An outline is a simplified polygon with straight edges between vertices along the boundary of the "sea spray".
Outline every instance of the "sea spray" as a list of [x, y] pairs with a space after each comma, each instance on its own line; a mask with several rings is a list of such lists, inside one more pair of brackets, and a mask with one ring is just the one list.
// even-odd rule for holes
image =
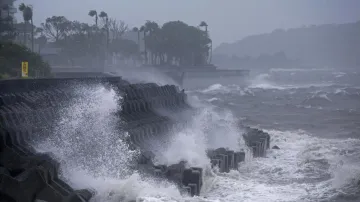
[[[177, 163], [181, 161], [186, 161], [191, 166], [199, 166], [205, 168], [209, 163], [210, 161], [205, 152], [209, 149], [214, 149], [224, 147], [235, 151], [239, 151], [246, 148], [245, 143], [241, 135], [243, 132], [237, 125], [237, 120], [230, 111], [217, 108], [212, 105], [196, 102], [197, 108], [193, 110], [194, 112], [189, 118], [186, 125], [184, 127], [175, 129], [168, 134], [171, 137], [169, 143], [162, 146], [162, 149], [156, 149], [155, 156], [157, 163], [169, 165]], [[191, 99], [196, 101], [196, 97]]]
[[120, 131], [118, 127], [120, 120], [115, 114], [118, 109], [118, 98], [115, 91], [111, 89], [107, 89], [101, 85], [89, 86], [78, 86], [73, 89], [73, 95], [74, 99], [70, 100], [67, 107], [60, 110], [60, 117], [58, 122], [53, 129], [51, 134], [47, 137], [39, 141], [35, 147], [41, 151], [52, 152], [60, 163], [63, 176], [72, 184], [85, 184], [82, 182], [75, 182], [74, 179], [69, 177], [74, 170], [81, 170], [94, 177], [122, 178], [132, 173], [129, 169], [130, 164], [133, 158], [137, 155], [137, 151], [129, 151], [128, 146], [122, 141], [125, 134]]

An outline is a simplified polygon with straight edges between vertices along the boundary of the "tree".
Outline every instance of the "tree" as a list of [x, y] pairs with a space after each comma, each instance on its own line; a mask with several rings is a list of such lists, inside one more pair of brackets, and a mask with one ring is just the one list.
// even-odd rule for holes
[[[202, 21], [199, 26], [201, 27], [205, 27], [205, 31], [208, 35], [208, 24], [204, 21]], [[208, 52], [207, 57], [209, 58], [209, 62], [211, 62], [212, 52], [212, 42], [211, 40], [210, 49], [211, 53], [209, 54]]]
[[90, 10], [88, 14], [90, 17], [95, 17], [95, 24], [97, 28], [98, 25], [98, 15], [96, 10]]
[[140, 32], [139, 28], [135, 27], [132, 29], [132, 31], [137, 33], [137, 38], [138, 50], [140, 53]]
[[208, 53], [209, 49], [209, 45], [211, 42], [207, 32], [201, 30], [193, 26], [190, 26], [183, 22], [179, 21], [173, 21], [165, 23], [161, 28], [154, 22], [147, 21], [144, 27], [146, 33], [144, 38], [146, 48], [151, 52], [151, 58], [150, 63], [155, 65], [162, 64], [194, 65], [201, 65], [206, 63]]
[[157, 38], [161, 36], [160, 31], [159, 25], [155, 22], [147, 20], [144, 26], [144, 28], [145, 32], [149, 34], [146, 37], [145, 35], [145, 40], [144, 42], [147, 48], [148, 47], [149, 47], [150, 53], [147, 52], [146, 55], [147, 57], [150, 55], [150, 61], [148, 61], [148, 57], [146, 62], [150, 62], [150, 64], [154, 64], [156, 59], [157, 45], [155, 44], [159, 44], [159, 39]]
[[202, 21], [199, 26], [201, 27], [205, 27], [205, 31], [208, 32], [207, 27], [208, 29], [208, 24], [204, 21]]
[[98, 17], [100, 17], [102, 19], [102, 23], [104, 28], [108, 25], [108, 14], [106, 12], [102, 11], [101, 11]]
[[56, 43], [65, 38], [67, 34], [71, 27], [71, 22], [68, 20], [63, 16], [52, 16], [51, 18], [47, 18], [45, 22], [41, 24], [45, 36], [51, 41]]
[[106, 12], [102, 11], [101, 10], [99, 17], [103, 20], [104, 24], [104, 28], [106, 31], [106, 51], [108, 51], [109, 41], [109, 21], [108, 14]]
[[108, 14], [102, 11], [98, 14], [96, 10], [91, 10], [88, 15], [95, 17], [95, 25], [91, 26], [87, 24], [76, 21], [70, 21], [62, 16], [54, 16], [46, 20], [42, 27], [41, 35], [48, 37], [50, 41], [55, 41], [58, 47], [62, 49], [60, 56], [62, 61], [71, 61], [73, 65], [76, 62], [81, 65], [103, 65], [107, 58], [108, 53], [112, 53], [116, 57], [121, 57], [135, 60], [141, 58], [140, 47], [140, 40], [141, 32], [143, 32], [144, 48], [144, 64], [159, 65], [167, 64], [170, 65], [202, 65], [207, 63], [209, 49], [211, 42], [208, 33], [195, 26], [190, 26], [183, 22], [179, 21], [171, 21], [160, 26], [154, 21], [146, 21], [144, 25], [139, 28], [135, 27], [131, 30], [137, 33], [137, 42], [124, 39], [121, 37], [128, 28], [124, 22], [109, 18]]
[[112, 39], [116, 39], [121, 38], [126, 31], [128, 31], [128, 27], [125, 22], [113, 18], [109, 18], [109, 23], [108, 21], [109, 27], [109, 29], [112, 36]]
[[144, 48], [144, 52], [143, 52], [145, 60], [144, 64], [145, 63], [146, 65], [148, 61], [147, 58], [147, 53], [146, 38], [146, 30], [145, 26], [141, 26], [140, 28], [140, 32], [143, 32]]
[[25, 24], [24, 31], [24, 44], [28, 43], [27, 42], [26, 38], [27, 32], [27, 24], [31, 21], [31, 30], [32, 48], [33, 51], [34, 47], [34, 40], [33, 17], [33, 11], [32, 7], [23, 3], [22, 2], [19, 6], [19, 10], [21, 11], [23, 15], [23, 19]]

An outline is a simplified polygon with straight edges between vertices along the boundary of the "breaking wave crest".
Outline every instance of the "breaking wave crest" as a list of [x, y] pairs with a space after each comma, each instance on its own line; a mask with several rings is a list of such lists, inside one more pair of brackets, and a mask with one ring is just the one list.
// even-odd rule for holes
[[297, 201], [320, 201], [352, 195], [359, 195], [359, 187], [358, 183], [360, 179], [360, 163], [355, 160], [360, 158], [360, 140], [348, 139], [344, 141], [332, 140], [327, 140], [313, 137], [304, 131], [284, 131], [268, 130], [272, 137], [272, 145], [280, 146], [280, 150], [270, 150], [266, 158], [254, 159], [245, 163], [240, 166], [239, 172], [234, 171], [228, 174], [222, 175], [217, 175], [211, 179], [212, 184], [204, 195], [209, 199], [213, 201], [219, 200], [235, 202], [238, 201], [286, 201], [290, 202]]
[[[96, 194], [92, 201], [130, 201], [134, 200], [153, 201], [173, 201], [194, 200], [196, 199], [181, 195], [178, 189], [175, 185], [168, 182], [143, 176], [132, 168], [134, 158], [138, 156], [138, 151], [130, 151], [127, 144], [121, 140], [127, 135], [118, 127], [120, 120], [115, 112], [119, 110], [118, 102], [120, 98], [113, 89], [108, 89], [101, 85], [88, 87], [81, 86], [74, 89], [74, 98], [59, 111], [59, 118], [52, 131], [47, 137], [39, 140], [35, 146], [39, 152], [51, 152], [60, 163], [61, 177], [76, 189], [90, 188], [94, 190]], [[225, 147], [238, 150], [245, 145], [239, 135], [241, 131], [236, 127], [236, 118], [228, 111], [198, 103], [200, 107], [184, 127], [172, 132], [172, 138], [168, 146], [156, 155], [156, 160], [160, 163], [168, 164], [177, 163], [182, 160], [188, 161], [189, 165], [199, 166], [209, 170], [209, 160], [206, 155], [207, 148]], [[219, 136], [223, 137], [220, 142]]]
[[[119, 137], [128, 135], [117, 128], [119, 119], [114, 113], [118, 110], [117, 100], [121, 98], [112, 90], [99, 85], [90, 88], [80, 87], [75, 89], [76, 99], [72, 100], [69, 106], [61, 110], [59, 120], [49, 137], [38, 143], [36, 147], [40, 151], [53, 153], [61, 164], [62, 177], [76, 188], [93, 188], [96, 192], [96, 196], [91, 200], [100, 202], [107, 201], [150, 201], [154, 202], [167, 201], [206, 201], [210, 202], [221, 201], [237, 202], [242, 201], [290, 201], [316, 201], [359, 196], [360, 164], [358, 160], [360, 156], [360, 140], [352, 139], [338, 140], [317, 138], [302, 130], [290, 131], [266, 130], [272, 136], [271, 145], [278, 145], [281, 150], [270, 150], [266, 158], [252, 159], [248, 158], [246, 162], [241, 164], [239, 171], [232, 171], [226, 175], [211, 171], [206, 176], [201, 196], [192, 198], [181, 195], [175, 185], [168, 182], [144, 177], [131, 168], [132, 160], [139, 154], [135, 151], [130, 151], [125, 143]], [[238, 139], [241, 132], [236, 125], [236, 119], [231, 112], [208, 104], [203, 104], [199, 98], [192, 96], [189, 100], [196, 100], [191, 103], [199, 108], [185, 126], [171, 133], [172, 138], [170, 142], [156, 157], [158, 162], [166, 164], [176, 163], [180, 160], [188, 160], [190, 165], [201, 166], [207, 170], [209, 162], [205, 152], [207, 148], [226, 147], [237, 150], [245, 147], [242, 139]], [[230, 92], [237, 90], [237, 94], [245, 89], [235, 86], [224, 86], [217, 84], [208, 88], [204, 93], [214, 95], [225, 91]], [[249, 88], [247, 92], [251, 95], [254, 89]]]
[[[90, 87], [78, 87], [74, 89], [74, 99], [70, 101], [69, 105], [59, 111], [60, 116], [51, 133], [48, 137], [39, 141], [36, 147], [39, 151], [53, 152], [61, 164], [61, 167], [65, 177], [69, 176], [73, 170], [82, 170], [94, 177], [103, 177], [122, 178], [132, 172], [128, 168], [130, 161], [138, 154], [135, 152], [130, 152], [127, 145], [123, 142], [121, 137], [126, 135], [117, 128], [119, 120], [115, 113], [118, 109], [117, 99], [119, 99], [116, 94], [112, 89], [107, 89], [103, 86], [97, 85]], [[68, 179], [74, 184], [83, 184], [83, 182], [75, 182], [73, 177]]]
[[283, 90], [287, 88], [282, 86], [276, 85], [276, 83], [271, 81], [270, 79], [271, 75], [267, 74], [260, 74], [256, 76], [251, 80], [250, 79], [249, 87], [252, 88], [268, 89], [272, 89]]
[[225, 110], [221, 110], [209, 105], [206, 106], [198, 110], [188, 123], [184, 127], [169, 134], [172, 137], [170, 143], [163, 150], [159, 150], [156, 154], [158, 164], [159, 163], [168, 165], [177, 163], [183, 160], [188, 162], [192, 166], [206, 167], [209, 163], [209, 159], [206, 155], [206, 149], [213, 149], [223, 147], [238, 151], [246, 146], [240, 135], [242, 131], [236, 126], [237, 121], [230, 111]]
[[[205, 89], [197, 91], [198, 92], [205, 94], [217, 95], [218, 94], [230, 94], [228, 93], [235, 94], [239, 94], [245, 96], [254, 96], [254, 94], [251, 89], [250, 89], [246, 87], [244, 88], [237, 85], [227, 85], [229, 86], [218, 84], [214, 84]], [[219, 98], [214, 98], [211, 100], [207, 100], [210, 102], [212, 101], [219, 100]]]

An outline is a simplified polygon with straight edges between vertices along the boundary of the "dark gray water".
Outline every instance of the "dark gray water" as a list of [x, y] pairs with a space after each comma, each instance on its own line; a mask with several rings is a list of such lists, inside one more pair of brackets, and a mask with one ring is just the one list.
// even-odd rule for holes
[[[231, 188], [234, 192], [241, 185], [229, 184], [223, 186], [230, 186], [224, 192], [234, 197], [230, 201], [250, 199], [254, 195], [259, 195], [258, 200], [253, 198], [252, 201], [360, 201], [360, 188], [359, 184], [360, 176], [360, 71], [352, 69], [342, 70], [329, 69], [295, 70], [273, 69], [267, 72], [254, 73], [249, 81], [248, 86], [228, 85], [215, 84], [205, 89], [190, 91], [191, 94], [216, 106], [223, 108], [229, 108], [236, 116], [241, 118], [242, 123], [260, 128], [269, 132], [273, 138], [272, 145], [278, 145], [281, 149], [277, 151], [271, 151], [267, 159], [256, 160], [243, 167], [239, 172], [240, 179], [247, 178], [252, 178], [253, 185], [246, 182], [242, 185], [254, 188], [250, 193], [241, 196], [237, 193], [232, 193]], [[268, 195], [268, 200], [263, 199], [261, 194]]]
[[[115, 91], [100, 85], [94, 88], [80, 87], [74, 90], [80, 97], [71, 101], [68, 107], [61, 111], [59, 121], [50, 137], [34, 146], [41, 151], [53, 152], [61, 163], [61, 167], [65, 180], [76, 188], [91, 188], [97, 192], [93, 201], [131, 201], [168, 202], [172, 201], [215, 202], [269, 202], [360, 201], [360, 189], [358, 184], [360, 176], [360, 74], [354, 70], [339, 71], [326, 69], [310, 70], [277, 70], [266, 72], [254, 72], [247, 85], [229, 84], [233, 81], [227, 80], [227, 85], [214, 84], [189, 90], [189, 101], [199, 112], [189, 118], [188, 124], [170, 136], [174, 138], [169, 144], [157, 149], [162, 150], [156, 158], [162, 163], [175, 163], [183, 159], [187, 160], [192, 166], [200, 166], [207, 170], [201, 197], [190, 197], [182, 195], [174, 184], [143, 178], [128, 165], [136, 153], [128, 151], [126, 144], [118, 138], [123, 134], [116, 129], [119, 121], [114, 114], [119, 108]], [[266, 158], [248, 159], [240, 165], [240, 170], [224, 174], [209, 171], [209, 160], [206, 156], [206, 149], [225, 146], [234, 149], [245, 148], [237, 141], [241, 132], [237, 126], [237, 119], [246, 124], [262, 129], [270, 133], [272, 140], [271, 144], [279, 146], [281, 150], [270, 150]], [[94, 152], [88, 152], [89, 147]]]

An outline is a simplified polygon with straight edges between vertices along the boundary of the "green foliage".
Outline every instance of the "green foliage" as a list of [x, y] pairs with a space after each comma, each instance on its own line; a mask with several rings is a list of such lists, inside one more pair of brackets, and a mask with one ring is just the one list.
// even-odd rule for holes
[[7, 77], [16, 77], [20, 75], [21, 69], [21, 62], [26, 61], [29, 63], [29, 77], [35, 77], [36, 75], [43, 76], [50, 76], [50, 68], [48, 64], [42, 60], [42, 58], [37, 54], [33, 52], [27, 48], [11, 42], [0, 42], [0, 74], [2, 78]]
[[[81, 65], [86, 65], [95, 60], [101, 63], [108, 56], [121, 54], [122, 57], [135, 60], [141, 60], [141, 54], [145, 64], [158, 65], [168, 64], [183, 65], [201, 65], [207, 63], [211, 41], [206, 30], [202, 30], [198, 27], [190, 26], [183, 22], [179, 21], [166, 22], [162, 27], [152, 21], [147, 21], [144, 25], [139, 28], [134, 27], [131, 31], [137, 34], [137, 41], [127, 40], [122, 38], [123, 33], [129, 29], [123, 22], [108, 17], [107, 13], [103, 11], [99, 13], [95, 10], [90, 10], [88, 15], [95, 18], [95, 24], [91, 25], [75, 21], [71, 21], [62, 16], [54, 16], [47, 18], [45, 23], [42, 23], [42, 27], [41, 31], [42, 35], [47, 37], [48, 41], [53, 42], [56, 46], [62, 50], [59, 56], [62, 61], [71, 61], [72, 64]], [[144, 52], [140, 53], [140, 43], [144, 41]], [[207, 27], [207, 23], [203, 22], [200, 24]], [[102, 20], [98, 25], [98, 19]]]
[[104, 18], [108, 17], [107, 13], [103, 11], [101, 11], [99, 15], [100, 18]]
[[41, 24], [44, 35], [49, 39], [49, 41], [57, 42], [65, 38], [72, 27], [71, 28], [72, 25], [70, 21], [68, 20], [63, 16], [52, 16], [51, 18], [47, 18], [45, 22]]
[[161, 28], [154, 22], [147, 21], [144, 27], [146, 34], [145, 38], [145, 42], [147, 49], [151, 52], [151, 56], [150, 63], [156, 65], [165, 63], [170, 64], [174, 63], [181, 65], [201, 65], [206, 63], [208, 56], [209, 49], [209, 45], [211, 41], [206, 31], [203, 31], [193, 26], [190, 26], [183, 22], [179, 21], [171, 21], [164, 24]]
[[90, 17], [94, 17], [95, 15], [95, 23], [97, 27], [98, 24], [98, 15], [96, 10], [90, 10], [88, 14]]

